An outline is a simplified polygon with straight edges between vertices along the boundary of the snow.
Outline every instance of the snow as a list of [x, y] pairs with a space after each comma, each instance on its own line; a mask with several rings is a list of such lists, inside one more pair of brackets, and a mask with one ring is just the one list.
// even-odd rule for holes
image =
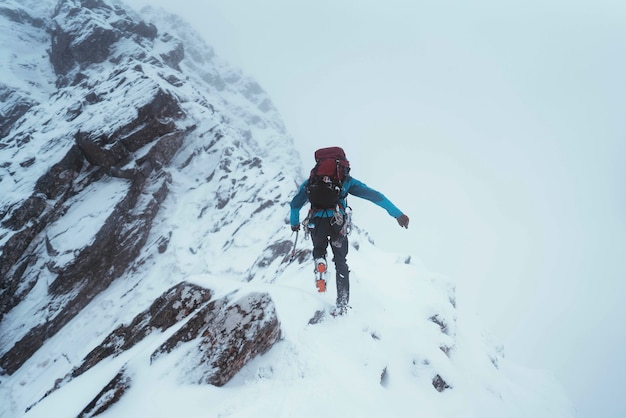
[[[46, 43], [49, 38], [44, 27], [35, 29], [30, 25], [10, 25], [6, 19], [0, 19], [0, 32], [2, 36], [0, 40], [0, 71], [3, 75], [1, 83], [18, 89], [29, 97], [39, 102], [44, 101], [54, 90], [55, 77], [51, 65], [41, 65], [42, 57], [47, 59]], [[23, 9], [16, 1], [8, 0], [1, 7], [6, 10], [18, 11]]]
[[[272, 256], [270, 245], [294, 240], [286, 222], [289, 201], [301, 174], [301, 164], [276, 110], [262, 106], [266, 95], [249, 89], [251, 80], [217, 61], [206, 65], [234, 84], [227, 84], [220, 94], [194, 70], [178, 90], [163, 81], [164, 75], [146, 66], [146, 79], [125, 92], [110, 89], [118, 81], [112, 78], [93, 88], [111, 104], [109, 113], [87, 109], [76, 120], [54, 123], [18, 153], [30, 153], [38, 158], [20, 185], [4, 189], [13, 203], [24, 197], [47, 166], [66, 151], [68, 145], [55, 143], [63, 134], [85, 125], [88, 130], [117, 128], [132, 113], [122, 106], [130, 100], [135, 106], [157, 88], [170, 90], [188, 100], [184, 106], [197, 127], [167, 170], [171, 176], [170, 191], [155, 219], [139, 264], [99, 295], [12, 375], [0, 377], [0, 417], [75, 417], [121, 371], [131, 380], [131, 388], [101, 417], [347, 417], [409, 417], [482, 418], [511, 417], [556, 418], [573, 416], [571, 405], [554, 379], [544, 373], [518, 367], [507, 360], [503, 349], [456, 296], [454, 283], [429, 271], [413, 254], [393, 254], [376, 247], [364, 230], [354, 228], [348, 260], [351, 270], [351, 308], [346, 316], [326, 319], [318, 324], [308, 324], [317, 310], [331, 308], [337, 295], [331, 278], [326, 295], [316, 292], [310, 256], [302, 263], [285, 261], [282, 254]], [[67, 374], [118, 325], [127, 324], [171, 286], [185, 280], [215, 291], [213, 301], [230, 294], [235, 299], [254, 293], [267, 293], [275, 304], [283, 338], [265, 354], [252, 360], [224, 387], [183, 383], [182, 355], [190, 352], [178, 349], [151, 362], [151, 353], [185, 324], [185, 320], [163, 332], [155, 331], [127, 352], [106, 359], [42, 399], [45, 393]], [[56, 262], [68, 263], [76, 250], [88, 245], [128, 187], [127, 180], [109, 178], [85, 189], [73, 197], [66, 213], [47, 230], [50, 246], [63, 256]], [[55, 277], [44, 266], [45, 256], [36, 264], [43, 271], [29, 297], [6, 316], [0, 327], [2, 349], [28, 332], [30, 321], [40, 321], [47, 312], [47, 283]], [[48, 105], [48, 114], [58, 114], [72, 99], [69, 91], [68, 99]], [[171, 235], [167, 250], [159, 255], [153, 250], [160, 237]], [[200, 61], [189, 58], [181, 63], [182, 69], [203, 68]], [[432, 384], [438, 375], [449, 387], [440, 392]], [[309, 249], [312, 244], [300, 235], [297, 249]], [[121, 43], [115, 53], [132, 51], [133, 45]], [[44, 254], [44, 242], [38, 242], [32, 250]], [[405, 232], [388, 219], [398, 235]], [[102, 63], [99, 71], [112, 64]]]
[[[327, 319], [319, 324], [309, 325], [308, 321], [316, 310], [330, 306], [335, 297], [332, 284], [327, 294], [317, 294], [310, 265], [290, 264], [274, 283], [259, 283], [255, 280], [247, 284], [210, 275], [189, 276], [187, 280], [216, 290], [217, 294], [268, 292], [276, 305], [283, 334], [283, 339], [266, 354], [251, 361], [233, 380], [223, 387], [182, 384], [176, 355], [164, 357], [151, 365], [148, 357], [158, 344], [155, 336], [117, 359], [105, 361], [47, 398], [28, 413], [27, 417], [49, 416], [52, 410], [57, 417], [77, 415], [72, 399], [91, 399], [116, 373], [124, 362], [133, 382], [131, 389], [103, 417], [161, 416], [210, 417], [312, 417], [379, 416], [412, 417], [416, 415], [438, 417], [572, 417], [568, 402], [553, 381], [540, 373], [520, 368], [499, 356], [497, 368], [486, 353], [489, 343], [474, 331], [484, 333], [477, 318], [468, 318], [452, 327], [451, 335], [445, 334], [428, 318], [435, 312], [456, 324], [455, 309], [451, 304], [449, 283], [413, 264], [403, 264], [396, 255], [386, 254], [356, 237], [361, 249], [352, 251], [350, 258], [352, 273], [352, 308], [347, 316]], [[432, 385], [432, 379], [438, 373], [452, 388], [439, 393]], [[449, 358], [439, 347], [444, 345], [452, 346]]]
[[[315, 311], [330, 306], [335, 296], [332, 281], [327, 294], [318, 294], [313, 285], [312, 265], [291, 263], [274, 283], [260, 283], [256, 280], [246, 284], [207, 274], [184, 278], [189, 281], [216, 290], [216, 298], [234, 292], [268, 292], [276, 305], [283, 334], [282, 340], [268, 353], [250, 362], [233, 380], [223, 387], [180, 384], [176, 356], [165, 357], [151, 366], [148, 355], [159, 345], [156, 337], [149, 339], [117, 359], [105, 361], [50, 396], [27, 413], [27, 417], [49, 416], [51, 410], [58, 417], [77, 416], [74, 399], [92, 399], [125, 362], [133, 380], [132, 388], [112, 409], [101, 416], [118, 417], [122, 416], [249, 417], [257, 416], [280, 417], [404, 416], [471, 417], [561, 417], [572, 416], [558, 385], [542, 374], [516, 367], [501, 357], [497, 358], [498, 369], [487, 353], [491, 343], [480, 336], [484, 333], [477, 318], [455, 314], [450, 283], [414, 264], [404, 264], [405, 255], [385, 254], [359, 235], [351, 241], [359, 243], [359, 251], [351, 247], [352, 308], [347, 316], [329, 319], [319, 324], [309, 326], [308, 321]], [[84, 347], [94, 344], [76, 344], [78, 335], [58, 336], [59, 341], [73, 342], [64, 346], [63, 355], [75, 361], [84, 356]], [[91, 319], [85, 325], [111, 322], [101, 317], [107, 310], [93, 308], [87, 313]], [[96, 305], [115, 305], [118, 293], [114, 288], [96, 300]], [[440, 393], [432, 387], [432, 378], [440, 374], [453, 388]], [[449, 321], [449, 335], [443, 334], [438, 325], [429, 320], [434, 313]], [[449, 358], [439, 347], [445, 345], [453, 347]], [[25, 404], [36, 400], [39, 393]], [[536, 401], [545, 398], [545, 404]]]
[[57, 266], [61, 267], [72, 260], [74, 253], [92, 243], [96, 234], [102, 226], [117, 204], [125, 194], [129, 186], [128, 181], [117, 179], [112, 179], [99, 185], [92, 184], [79, 195], [69, 202], [69, 209], [62, 218], [51, 224], [47, 232], [50, 244], [55, 251], [62, 254], [61, 263], [57, 262]]

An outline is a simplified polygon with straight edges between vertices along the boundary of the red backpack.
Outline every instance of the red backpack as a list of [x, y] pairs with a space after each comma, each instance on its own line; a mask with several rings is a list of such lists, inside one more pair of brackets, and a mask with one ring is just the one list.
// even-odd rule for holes
[[315, 153], [316, 165], [311, 171], [307, 188], [307, 196], [313, 208], [320, 209], [335, 209], [340, 201], [343, 182], [349, 176], [350, 166], [343, 149], [339, 147], [319, 148]]

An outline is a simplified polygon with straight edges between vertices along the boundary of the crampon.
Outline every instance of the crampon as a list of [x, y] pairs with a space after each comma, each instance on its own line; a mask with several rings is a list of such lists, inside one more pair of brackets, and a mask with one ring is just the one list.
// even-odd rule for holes
[[325, 259], [317, 259], [315, 263], [315, 284], [317, 289], [319, 293], [326, 293], [326, 277], [327, 267]]

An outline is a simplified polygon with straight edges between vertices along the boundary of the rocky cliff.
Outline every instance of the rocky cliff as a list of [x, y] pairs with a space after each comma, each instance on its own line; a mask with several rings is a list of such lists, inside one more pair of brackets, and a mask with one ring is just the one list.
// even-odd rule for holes
[[[211, 260], [207, 247], [223, 252], [212, 265], [211, 271], [234, 270], [244, 275], [261, 261], [247, 255], [234, 266], [229, 263], [246, 250], [244, 241], [250, 238], [249, 212], [272, 221], [275, 231], [284, 225], [284, 205], [296, 172], [283, 162], [298, 159], [271, 101], [257, 83], [217, 60], [210, 47], [172, 16], [165, 20], [166, 30], [146, 22], [120, 5], [100, 0], [66, 1], [34, 7], [40, 13], [34, 16], [28, 4], [7, 2], [0, 6], [3, 34], [7, 34], [4, 47], [14, 52], [1, 70], [9, 75], [0, 86], [2, 105], [0, 152], [0, 281], [0, 373], [13, 376], [34, 354], [116, 281], [123, 280], [130, 293], [121, 297], [132, 305], [132, 289], [139, 291], [147, 281], [157, 294], [159, 285], [168, 283], [176, 287], [158, 296], [152, 307], [138, 314], [127, 328], [117, 328], [73, 373], [80, 373], [107, 355], [114, 355], [155, 330], [163, 331], [197, 311], [197, 319], [187, 322], [188, 333], [172, 336], [153, 356], [163, 355], [182, 342], [198, 338], [198, 350], [205, 346], [207, 339], [221, 338], [202, 330], [217, 324], [237, 306], [251, 340], [261, 335], [265, 342], [242, 348], [232, 363], [213, 353], [220, 365], [208, 375], [198, 372], [198, 379], [224, 384], [249, 357], [268, 349], [279, 337], [279, 327], [269, 299], [265, 295], [251, 296], [242, 304], [224, 308], [227, 297], [209, 302], [212, 292], [199, 288], [180, 288], [179, 276], [157, 266], [160, 253], [184, 251], [188, 265], [167, 267], [193, 273]], [[199, 236], [178, 236], [177, 225], [167, 223], [172, 211], [189, 211], [189, 221], [201, 224]], [[288, 247], [268, 237], [270, 257], [283, 257]], [[275, 181], [258, 185], [246, 180], [262, 175]], [[146, 306], [133, 304], [129, 311], [142, 311]], [[278, 146], [284, 154], [267, 154]], [[246, 343], [233, 334], [223, 337]], [[267, 306], [262, 315], [254, 311]]]

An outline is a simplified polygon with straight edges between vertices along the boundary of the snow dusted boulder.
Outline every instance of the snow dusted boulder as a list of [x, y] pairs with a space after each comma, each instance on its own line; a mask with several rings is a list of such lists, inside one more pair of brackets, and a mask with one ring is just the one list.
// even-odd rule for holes
[[[273, 302], [268, 294], [251, 293], [233, 302], [228, 296], [211, 302], [199, 311], [176, 333], [163, 344], [151, 357], [153, 361], [162, 357], [173, 356], [178, 360], [173, 363], [181, 373], [180, 380], [190, 383], [205, 383], [222, 386], [226, 383], [253, 358], [268, 351], [280, 338], [280, 328]], [[73, 378], [78, 376], [107, 356], [119, 354], [137, 344], [155, 327], [162, 331], [182, 320], [210, 297], [210, 291], [189, 283], [181, 283], [156, 300], [150, 308], [137, 316], [129, 326], [118, 328], [98, 347], [91, 352], [81, 367], [73, 371]], [[96, 416], [106, 411], [133, 389], [136, 371], [127, 362], [119, 371], [85, 407], [78, 416], [82, 418]], [[71, 379], [67, 378], [62, 382], [58, 382], [54, 389], [48, 392], [46, 397]]]
[[122, 325], [116, 329], [97, 347], [88, 354], [81, 365], [72, 372], [73, 377], [79, 376], [105, 358], [112, 356], [116, 356], [133, 347], [154, 331], [163, 332], [192, 314], [201, 306], [210, 300], [213, 293], [209, 290], [187, 282], [182, 282], [170, 289], [154, 301], [150, 307], [135, 317], [129, 325]]
[[233, 302], [227, 297], [214, 301], [198, 312], [174, 335], [153, 353], [150, 361], [155, 361], [166, 354], [176, 355], [178, 359], [177, 365], [181, 372], [181, 380], [190, 383], [206, 383], [222, 387], [249, 361], [255, 357], [268, 351], [280, 338], [280, 325], [273, 302], [268, 294], [250, 293]]

